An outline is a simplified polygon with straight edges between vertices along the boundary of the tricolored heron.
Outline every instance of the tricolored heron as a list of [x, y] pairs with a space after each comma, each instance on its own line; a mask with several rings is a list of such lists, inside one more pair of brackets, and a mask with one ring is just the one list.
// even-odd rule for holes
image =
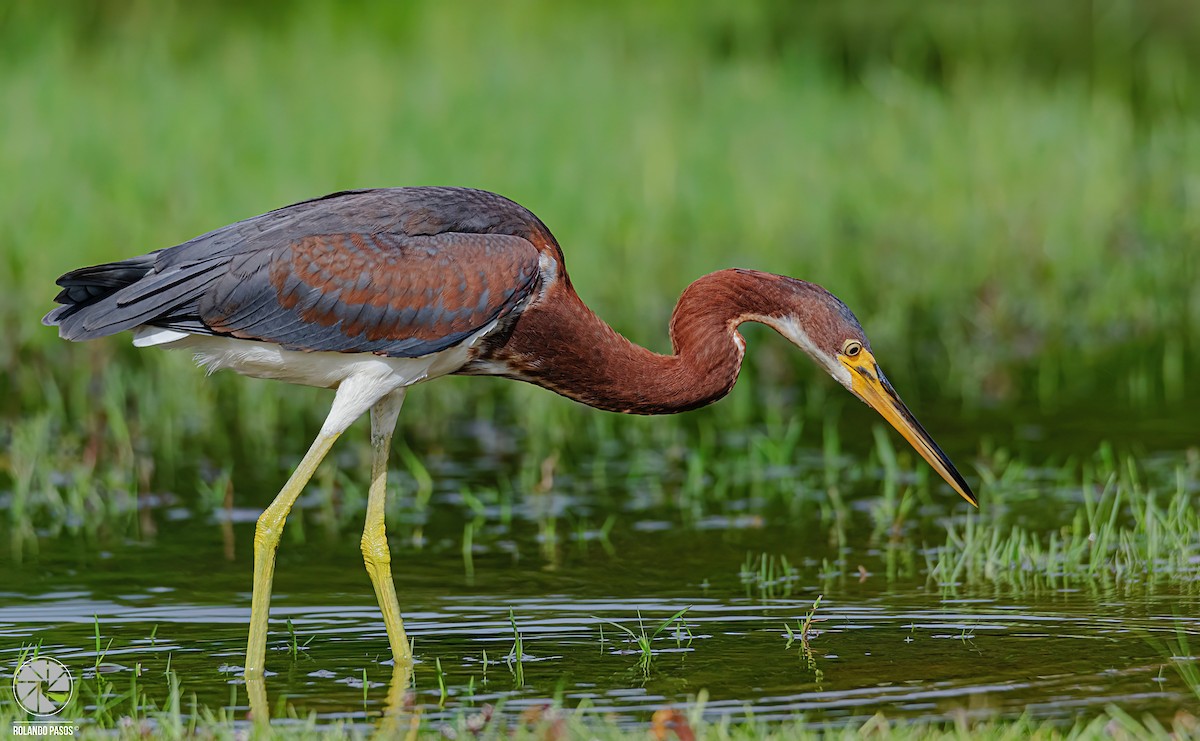
[[800, 348], [846, 388], [885, 417], [965, 500], [977, 503], [967, 483], [905, 405], [880, 370], [860, 323], [842, 301], [814, 283], [752, 270], [728, 269], [703, 276], [685, 289], [669, 321], [674, 354], [660, 355], [631, 343], [594, 314], [574, 292], [559, 245], [544, 224], [527, 209], [494, 193], [460, 188], [415, 187], [341, 192], [268, 212], [150, 254], [69, 272], [58, 279], [60, 305], [43, 318], [67, 340], [89, 340], [133, 329], [135, 345], [189, 350], [206, 367], [336, 390], [332, 407], [318, 436], [276, 498], [259, 517], [255, 535], [252, 605], [245, 674], [260, 679], [264, 670], [268, 612], [276, 549], [288, 511], [336, 439], [355, 419], [370, 410], [373, 457], [362, 549], [397, 665], [412, 658], [392, 580], [384, 522], [385, 482], [389, 445], [407, 388], [446, 374], [493, 375], [532, 383], [601, 410], [638, 414], [668, 414], [699, 408], [726, 396], [737, 379], [746, 344], [737, 329], [744, 321], [767, 324]]

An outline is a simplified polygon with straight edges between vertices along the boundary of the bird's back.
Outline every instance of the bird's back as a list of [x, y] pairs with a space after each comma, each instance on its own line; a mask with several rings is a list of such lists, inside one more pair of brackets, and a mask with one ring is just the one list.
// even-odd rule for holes
[[71, 271], [57, 281], [64, 288], [56, 299], [61, 305], [43, 319], [69, 340], [85, 340], [147, 326], [188, 334], [213, 335], [273, 343], [291, 350], [369, 353], [394, 357], [418, 357], [442, 350], [525, 307], [543, 277], [542, 260], [561, 262], [561, 252], [547, 228], [528, 210], [496, 194], [471, 189], [420, 187], [341, 192], [278, 209], [204, 234], [177, 246], [122, 261]]

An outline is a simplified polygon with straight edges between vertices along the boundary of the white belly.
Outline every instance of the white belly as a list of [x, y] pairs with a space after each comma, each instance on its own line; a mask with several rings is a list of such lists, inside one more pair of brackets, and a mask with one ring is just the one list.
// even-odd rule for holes
[[134, 344], [139, 347], [156, 346], [193, 352], [197, 362], [211, 372], [227, 369], [252, 377], [284, 381], [290, 383], [327, 388], [336, 387], [350, 377], [377, 379], [379, 385], [393, 388], [404, 387], [452, 373], [462, 367], [469, 359], [468, 351], [497, 324], [492, 322], [460, 343], [437, 353], [411, 358], [393, 358], [364, 353], [308, 352], [290, 350], [265, 342], [191, 334], [145, 326], [135, 329]]

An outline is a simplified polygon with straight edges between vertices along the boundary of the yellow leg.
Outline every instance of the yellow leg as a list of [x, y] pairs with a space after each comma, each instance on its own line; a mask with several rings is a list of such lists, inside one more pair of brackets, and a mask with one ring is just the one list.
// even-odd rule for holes
[[254, 571], [250, 627], [245, 668], [246, 679], [261, 678], [265, 667], [265, 655], [268, 616], [275, 563], [275, 553], [288, 514], [298, 496], [341, 432], [329, 434], [323, 431], [316, 439], [279, 494], [258, 518], [254, 541]]
[[397, 666], [410, 663], [412, 658], [411, 648], [405, 632], [390, 567], [391, 558], [385, 529], [386, 478], [389, 449], [396, 421], [404, 399], [404, 389], [399, 389], [378, 402], [371, 410], [372, 434], [372, 472], [365, 524], [361, 544], [365, 565], [382, 612], [394, 661]]
[[[254, 570], [250, 628], [246, 655], [245, 676], [252, 715], [257, 725], [269, 722], [264, 678], [268, 615], [275, 562], [275, 554], [285, 521], [299, 494], [339, 436], [356, 419], [378, 402], [381, 408], [388, 409], [386, 399], [396, 398], [395, 409], [391, 417], [393, 427], [404, 390], [397, 391], [393, 388], [381, 388], [378, 376], [363, 376], [349, 377], [339, 385], [333, 404], [320, 433], [281, 491], [258, 519], [254, 542]], [[391, 602], [397, 626], [399, 618], [394, 591], [391, 591]], [[405, 657], [410, 652], [405, 642]], [[387, 582], [390, 589], [391, 582], [389, 571]], [[376, 486], [372, 483], [372, 500]], [[389, 621], [389, 638], [393, 632]], [[382, 513], [379, 528], [382, 532]], [[403, 639], [402, 628], [399, 635]]]

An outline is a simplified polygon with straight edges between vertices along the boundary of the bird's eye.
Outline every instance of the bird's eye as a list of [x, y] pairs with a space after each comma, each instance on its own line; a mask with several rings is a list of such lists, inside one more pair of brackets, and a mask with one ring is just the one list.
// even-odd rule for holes
[[862, 351], [863, 347], [861, 343], [856, 340], [848, 340], [843, 346], [842, 353], [848, 357], [855, 357]]

